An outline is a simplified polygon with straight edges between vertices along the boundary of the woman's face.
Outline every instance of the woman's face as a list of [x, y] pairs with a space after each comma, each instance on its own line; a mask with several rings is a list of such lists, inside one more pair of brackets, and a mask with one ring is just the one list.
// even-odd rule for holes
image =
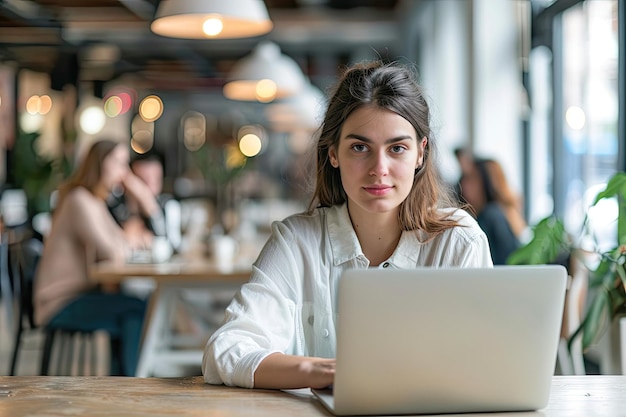
[[349, 210], [359, 209], [369, 213], [385, 213], [398, 210], [400, 205], [407, 197], [413, 185], [416, 168], [423, 163], [424, 149], [428, 140], [424, 137], [418, 140], [416, 131], [406, 119], [391, 111], [372, 106], [364, 106], [354, 111], [343, 124], [338, 145], [329, 150], [330, 163], [340, 171], [343, 186], [348, 198]]
[[106, 156], [102, 163], [101, 182], [104, 187], [109, 191], [110, 191], [116, 186], [120, 184], [129, 171], [129, 152], [124, 145], [118, 145]]
[[461, 193], [464, 199], [479, 213], [485, 205], [486, 198], [485, 197], [485, 192], [482, 178], [478, 169], [475, 164], [472, 164], [470, 168], [466, 171], [460, 181]]

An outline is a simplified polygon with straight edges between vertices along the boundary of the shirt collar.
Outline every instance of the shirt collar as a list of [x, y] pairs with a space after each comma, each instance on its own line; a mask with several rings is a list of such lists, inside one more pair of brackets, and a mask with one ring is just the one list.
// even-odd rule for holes
[[[347, 204], [343, 204], [330, 207], [327, 212], [328, 220], [328, 229], [331, 245], [334, 265], [339, 265], [356, 258], [366, 259], [363, 252], [353, 227], [351, 221], [347, 208]], [[415, 268], [418, 260], [418, 256], [422, 243], [419, 238], [419, 232], [407, 231], [403, 231], [399, 244], [389, 260], [392, 266], [401, 269]]]
[[360, 257], [365, 258], [355, 232], [352, 226], [351, 220], [347, 208], [347, 204], [336, 205], [329, 208], [327, 213], [328, 223], [328, 231], [330, 239], [333, 257], [333, 261], [335, 265], [339, 265], [355, 258]]
[[408, 269], [417, 267], [419, 257], [418, 256], [421, 250], [423, 244], [419, 238], [420, 233], [416, 231], [403, 231], [400, 240], [396, 249], [388, 261], [395, 267], [402, 269]]

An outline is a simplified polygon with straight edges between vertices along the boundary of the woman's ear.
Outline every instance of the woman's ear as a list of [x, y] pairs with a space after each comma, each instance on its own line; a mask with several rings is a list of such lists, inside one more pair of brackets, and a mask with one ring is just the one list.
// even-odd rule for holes
[[340, 167], [339, 166], [339, 164], [336, 153], [336, 150], [334, 146], [333, 146], [329, 149], [328, 154], [329, 160], [332, 167], [336, 168]]
[[428, 140], [426, 136], [424, 136], [421, 140], [419, 144], [418, 157], [416, 168], [418, 169], [421, 168], [424, 162], [424, 157], [425, 151], [426, 145], [427, 147]]

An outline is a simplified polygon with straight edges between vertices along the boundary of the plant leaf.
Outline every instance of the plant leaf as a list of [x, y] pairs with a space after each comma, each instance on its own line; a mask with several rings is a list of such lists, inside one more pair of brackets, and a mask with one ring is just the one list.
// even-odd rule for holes
[[601, 199], [614, 197], [626, 195], [626, 172], [618, 172], [613, 175], [607, 184], [606, 188], [602, 191], [597, 194], [592, 205], [592, 206], [598, 203]]
[[626, 194], [626, 172], [618, 172], [610, 178], [605, 189], [597, 194], [592, 205], [596, 205], [601, 200], [605, 198], [611, 198], [615, 197], [617, 199], [618, 207], [617, 234], [618, 244], [622, 245], [626, 244], [626, 201], [624, 197]]
[[553, 262], [563, 250], [569, 251], [570, 243], [562, 221], [554, 216], [550, 216], [541, 220], [537, 225], [533, 227], [533, 237], [530, 242], [514, 251], [507, 259], [507, 264], [511, 265], [532, 264], [545, 264]]
[[606, 287], [610, 287], [615, 278], [615, 270], [616, 264], [608, 259], [603, 259], [598, 268], [594, 271], [590, 271], [589, 288]]

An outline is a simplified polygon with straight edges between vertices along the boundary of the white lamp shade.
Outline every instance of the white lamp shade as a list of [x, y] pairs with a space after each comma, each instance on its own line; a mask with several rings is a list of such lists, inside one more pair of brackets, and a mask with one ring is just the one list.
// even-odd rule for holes
[[227, 79], [223, 92], [226, 97], [233, 100], [269, 102], [273, 100], [292, 96], [300, 92], [305, 86], [307, 81], [298, 64], [292, 59], [281, 53], [279, 46], [271, 42], [261, 42], [251, 54], [243, 58], [234, 65]]
[[[154, 19], [151, 25], [151, 30], [158, 35], [177, 38], [196, 39], [231, 39], [257, 36], [265, 34], [272, 30], [273, 24], [269, 17], [267, 9], [262, 0], [161, 0]], [[221, 30], [207, 33], [203, 27], [210, 18], [221, 22]]]

